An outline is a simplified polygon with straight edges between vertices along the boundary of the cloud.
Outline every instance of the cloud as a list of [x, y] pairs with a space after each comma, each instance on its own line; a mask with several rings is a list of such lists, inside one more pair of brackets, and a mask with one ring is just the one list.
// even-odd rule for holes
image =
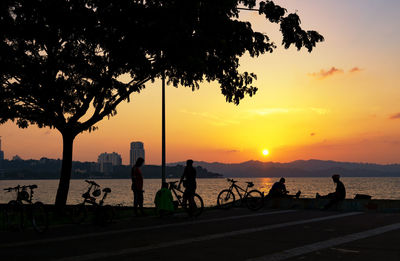
[[264, 108], [249, 110], [248, 112], [252, 114], [256, 114], [262, 116], [270, 115], [275, 114], [280, 114], [297, 113], [312, 112], [316, 113], [320, 115], [324, 115], [329, 113], [329, 110], [324, 108], [308, 107], [310, 108]]
[[348, 73], [354, 73], [362, 71], [363, 70], [358, 67], [354, 67], [348, 71], [350, 72]]
[[307, 108], [310, 110], [318, 114], [323, 115], [328, 114], [329, 112], [329, 110], [327, 109], [321, 108], [317, 108], [311, 107], [313, 108]]
[[400, 113], [398, 113], [396, 114], [392, 115], [388, 118], [393, 119], [400, 119]]
[[225, 119], [218, 116], [217, 115], [205, 112], [194, 112], [185, 110], [181, 110], [182, 113], [190, 114], [191, 115], [201, 117], [209, 120], [211, 124], [215, 125], [216, 126], [225, 126], [235, 124], [240, 124], [240, 122], [238, 121]]
[[259, 109], [249, 110], [250, 113], [257, 114], [263, 116], [273, 114], [282, 114], [289, 113], [291, 109], [289, 108], [263, 108]]
[[[324, 79], [328, 77], [332, 76], [339, 73], [344, 73], [344, 71], [345, 70], [334, 67], [332, 67], [328, 70], [325, 70], [323, 69], [318, 72], [310, 73], [309, 75], [320, 79]], [[348, 73], [357, 73], [363, 70], [364, 69], [358, 68], [360, 67], [355, 66], [348, 71]]]
[[308, 74], [311, 75], [311, 76], [323, 79], [331, 76], [335, 74], [341, 73], [345, 72], [341, 69], [339, 69], [335, 67], [330, 68], [332, 69], [327, 70], [327, 71], [323, 69], [318, 72]]

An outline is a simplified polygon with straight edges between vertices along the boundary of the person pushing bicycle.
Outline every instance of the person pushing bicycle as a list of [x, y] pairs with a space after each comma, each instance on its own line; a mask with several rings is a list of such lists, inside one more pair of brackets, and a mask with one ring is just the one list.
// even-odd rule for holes
[[188, 200], [189, 202], [189, 215], [191, 216], [193, 213], [193, 209], [195, 206], [194, 196], [196, 191], [197, 186], [196, 181], [196, 171], [194, 167], [193, 166], [193, 160], [189, 159], [186, 163], [186, 166], [183, 173], [177, 188], [179, 188], [182, 183], [185, 188], [185, 190], [183, 196], [183, 201], [186, 205]]

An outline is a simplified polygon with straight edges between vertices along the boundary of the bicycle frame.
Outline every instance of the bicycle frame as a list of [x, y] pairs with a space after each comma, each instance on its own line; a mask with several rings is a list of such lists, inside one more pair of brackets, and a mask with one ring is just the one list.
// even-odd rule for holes
[[[228, 182], [230, 182], [228, 189], [223, 189], [218, 195], [217, 200], [217, 204], [219, 207], [227, 209], [233, 206], [240, 206], [245, 204], [249, 209], [253, 210], [257, 210], [262, 208], [264, 195], [259, 190], [255, 189], [250, 189], [255, 186], [253, 182], [247, 182], [246, 181], [247, 185], [245, 189], [236, 184], [237, 181], [227, 178]], [[235, 197], [235, 194], [239, 195]]]
[[[248, 184], [246, 187], [246, 189], [243, 189], [243, 188], [239, 186], [234, 183], [232, 183], [229, 189], [233, 194], [233, 189], [235, 189], [237, 193], [238, 194], [240, 199], [246, 198], [248, 192], [249, 186]], [[241, 194], [240, 190], [244, 192], [243, 195]]]
[[83, 196], [84, 200], [83, 200], [82, 204], [88, 203], [94, 205], [98, 205], [97, 201], [96, 203], [96, 198], [91, 196], [90, 195], [91, 192], [93, 188], [99, 187], [93, 184], [90, 184], [88, 187], [87, 192], [82, 195], [88, 194], [87, 195], [89, 196], [87, 197], [85, 197]]
[[110, 194], [111, 190], [108, 188], [103, 189], [103, 196], [99, 202], [98, 204], [96, 201], [96, 197], [91, 196], [92, 189], [94, 189], [95, 190], [100, 188], [100, 185], [99, 185], [93, 181], [84, 180], [89, 184], [87, 191], [82, 195], [88, 195], [86, 196], [87, 197], [83, 196], [84, 199], [82, 203], [83, 204], [87, 203], [96, 206], [103, 206], [105, 200], [109, 192]]
[[[32, 200], [33, 200], [34, 189], [38, 187], [35, 185], [31, 185], [23, 186], [17, 185], [17, 186], [13, 188], [8, 188], [3, 190], [7, 190], [8, 192], [15, 191], [16, 193], [16, 201], [22, 204], [23, 204], [23, 201], [25, 201], [29, 204], [33, 204]], [[28, 197], [24, 197], [21, 193], [25, 192], [29, 194]], [[27, 190], [28, 189], [31, 191], [27, 192]]]
[[[9, 223], [8, 217], [9, 218], [14, 216], [16, 222], [10, 226], [16, 225], [18, 229], [23, 229], [24, 225], [26, 219], [30, 221], [35, 231], [39, 233], [42, 233], [46, 231], [48, 227], [48, 215], [43, 203], [39, 201], [33, 202], [33, 198], [34, 190], [39, 186], [35, 185], [31, 185], [21, 186], [19, 185], [13, 188], [9, 188], [3, 189], [9, 192], [14, 191], [16, 192], [16, 200], [11, 200], [7, 205], [6, 212], [7, 226], [14, 222]], [[27, 204], [22, 203], [25, 201]]]
[[104, 202], [104, 201], [106, 198], [108, 194], [108, 192], [104, 192], [103, 195], [102, 199], [99, 201], [99, 206], [103, 206]]
[[175, 182], [169, 182], [169, 190], [174, 194], [176, 199], [177, 205], [173, 204], [175, 209], [179, 206], [180, 206], [188, 212], [189, 216], [193, 216], [197, 217], [198, 216], [202, 213], [204, 206], [203, 200], [202, 199], [199, 195], [195, 193], [192, 198], [188, 198], [185, 196], [185, 192], [182, 190], [176, 185], [177, 181], [173, 181]]
[[[169, 182], [170, 186], [169, 188], [174, 195], [178, 202], [178, 205], [183, 206], [183, 196], [184, 192], [182, 190], [178, 189], [177, 185], [176, 187], [176, 182]], [[178, 194], [179, 191], [182, 194]]]

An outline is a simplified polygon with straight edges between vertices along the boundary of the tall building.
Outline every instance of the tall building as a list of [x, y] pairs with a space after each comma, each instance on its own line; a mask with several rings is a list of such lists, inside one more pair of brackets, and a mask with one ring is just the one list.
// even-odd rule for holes
[[109, 173], [113, 172], [113, 167], [116, 166], [122, 165], [122, 159], [120, 155], [114, 152], [112, 153], [103, 153], [98, 156], [98, 163], [100, 167], [100, 172], [105, 173]]
[[4, 153], [1, 149], [1, 135], [0, 137], [0, 161], [4, 160]]
[[136, 161], [139, 157], [143, 157], [141, 158], [145, 159], [145, 153], [144, 146], [143, 142], [131, 142], [130, 145], [130, 165], [133, 166], [136, 162]]

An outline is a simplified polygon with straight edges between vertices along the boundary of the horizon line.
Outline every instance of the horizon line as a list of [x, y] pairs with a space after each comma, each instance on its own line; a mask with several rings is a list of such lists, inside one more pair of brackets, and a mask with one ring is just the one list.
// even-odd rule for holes
[[[394, 163], [385, 163], [367, 162], [347, 161], [333, 160], [329, 160], [310, 158], [312, 159], [300, 159], [289, 161], [284, 162], [276, 161], [268, 161], [252, 160], [252, 159], [240, 162], [224, 162], [212, 161], [212, 162], [201, 160], [194, 160], [192, 161], [197, 162], [211, 164], [223, 164], [230, 165], [241, 164], [251, 162], [256, 162], [264, 164], [267, 163], [271, 163], [286, 164], [293, 163], [299, 161], [318, 161], [333, 162], [340, 163], [363, 164], [386, 165], [400, 165], [400, 162]], [[34, 160], [39, 161], [42, 159], [54, 160], [58, 160], [62, 161], [63, 160], [59, 158], [55, 158], [41, 157], [40, 159], [36, 159], [32, 158], [28, 159], [20, 159], [24, 161]], [[166, 165], [171, 164], [175, 164], [182, 163], [186, 162], [186, 160], [183, 160], [179, 161], [167, 162]], [[90, 163], [99, 163], [96, 161], [87, 161], [73, 160], [73, 162]], [[161, 166], [161, 163], [150, 163], [146, 164], [145, 162], [145, 165], [150, 165]], [[131, 164], [120, 164], [123, 166], [128, 166]], [[12, 159], [3, 159], [5, 160], [12, 161]]]

